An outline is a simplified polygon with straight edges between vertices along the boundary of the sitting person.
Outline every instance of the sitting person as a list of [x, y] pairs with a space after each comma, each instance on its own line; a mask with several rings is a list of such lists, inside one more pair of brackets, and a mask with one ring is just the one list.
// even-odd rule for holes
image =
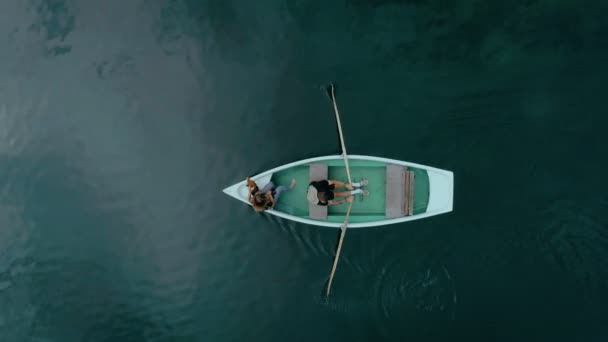
[[[347, 202], [352, 202], [353, 198], [352, 195], [360, 194], [368, 195], [369, 191], [360, 189], [352, 190], [356, 187], [359, 188], [368, 184], [367, 180], [363, 180], [362, 182], [350, 184], [334, 180], [323, 180], [319, 181], [312, 181], [309, 185], [307, 196], [309, 203], [324, 206], [339, 205]], [[335, 192], [333, 191], [339, 188], [344, 188], [351, 191], [345, 191]], [[348, 197], [344, 200], [335, 200], [336, 197]]]
[[296, 184], [296, 180], [293, 178], [289, 187], [285, 186], [280, 186], [276, 187], [272, 181], [267, 184], [260, 190], [255, 182], [249, 178], [247, 178], [247, 184], [249, 191], [248, 197], [250, 202], [255, 210], [259, 212], [265, 210], [274, 208], [282, 192], [290, 190], [294, 188]]

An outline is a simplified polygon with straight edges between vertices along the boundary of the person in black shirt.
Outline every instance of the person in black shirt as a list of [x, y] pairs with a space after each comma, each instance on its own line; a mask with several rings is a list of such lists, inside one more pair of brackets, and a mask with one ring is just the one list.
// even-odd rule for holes
[[[321, 180], [319, 181], [314, 181], [310, 182], [308, 189], [307, 197], [310, 203], [323, 206], [334, 205], [339, 205], [344, 203], [353, 201], [353, 196], [360, 193], [366, 195], [370, 193], [366, 190], [358, 189], [354, 189], [355, 187], [359, 188], [368, 184], [367, 179], [360, 182], [351, 184], [335, 180]], [[351, 191], [334, 191], [341, 188], [344, 188]], [[347, 199], [340, 200], [336, 200], [337, 197], [344, 197]]]

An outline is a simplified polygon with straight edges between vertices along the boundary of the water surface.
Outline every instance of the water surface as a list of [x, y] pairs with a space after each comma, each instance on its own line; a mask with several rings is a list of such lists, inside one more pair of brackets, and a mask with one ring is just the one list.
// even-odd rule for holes
[[[5, 341], [388, 341], [501, 340], [603, 341], [607, 338], [608, 220], [605, 85], [608, 80], [607, 7], [603, 2], [549, 1], [463, 1], [451, 4], [443, 1], [222, 1], [158, 0], [136, 1], [4, 0], [0, 5], [0, 237], [0, 340]], [[395, 158], [450, 170], [456, 174], [454, 213], [404, 224], [348, 232], [330, 299], [322, 296], [337, 242], [338, 231], [302, 225], [258, 213], [223, 194], [220, 190], [250, 175], [296, 160], [340, 152], [332, 109], [319, 87], [334, 80], [349, 153]]]

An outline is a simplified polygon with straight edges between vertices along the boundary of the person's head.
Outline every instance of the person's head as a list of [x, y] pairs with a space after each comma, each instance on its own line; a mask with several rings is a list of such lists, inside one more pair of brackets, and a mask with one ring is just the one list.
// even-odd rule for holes
[[255, 205], [261, 207], [265, 207], [266, 203], [268, 202], [268, 198], [266, 194], [265, 193], [257, 192], [253, 197], [254, 206]]

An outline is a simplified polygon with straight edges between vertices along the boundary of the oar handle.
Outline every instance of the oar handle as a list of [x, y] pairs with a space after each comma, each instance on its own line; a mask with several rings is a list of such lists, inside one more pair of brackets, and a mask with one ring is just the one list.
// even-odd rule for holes
[[342, 130], [340, 117], [339, 112], [335, 98], [335, 88], [333, 84], [330, 85], [331, 93], [330, 92], [332, 102], [336, 117], [339, 134], [341, 145], [342, 153], [345, 163], [347, 174], [349, 184], [353, 183], [352, 182], [348, 161], [347, 151], [346, 150], [345, 143]]

